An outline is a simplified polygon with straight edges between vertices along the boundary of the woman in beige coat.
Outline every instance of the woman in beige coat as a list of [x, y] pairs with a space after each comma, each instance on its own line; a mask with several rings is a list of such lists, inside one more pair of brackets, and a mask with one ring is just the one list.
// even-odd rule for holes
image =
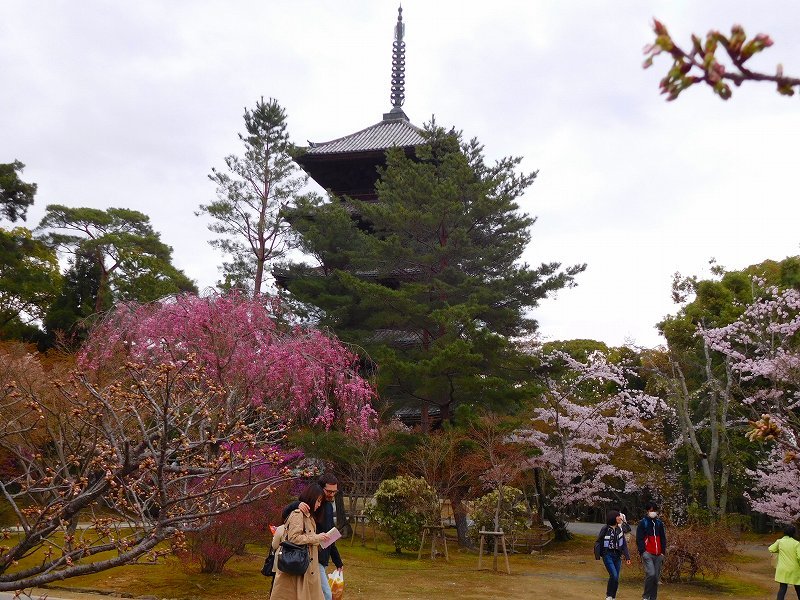
[[305, 575], [293, 575], [281, 572], [277, 567], [278, 561], [276, 560], [276, 574], [270, 600], [323, 600], [320, 578], [322, 570], [318, 560], [318, 543], [329, 540], [326, 533], [316, 534], [317, 523], [322, 517], [322, 504], [324, 500], [324, 492], [318, 484], [309, 484], [301, 494], [299, 498], [301, 502], [313, 508], [313, 513], [309, 514], [300, 509], [294, 510], [289, 516], [285, 524], [285, 529], [283, 539], [299, 545], [308, 545], [311, 561]]

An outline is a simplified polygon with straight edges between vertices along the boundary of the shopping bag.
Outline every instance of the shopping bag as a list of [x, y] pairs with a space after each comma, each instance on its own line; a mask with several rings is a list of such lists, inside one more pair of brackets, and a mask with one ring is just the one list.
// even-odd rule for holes
[[332, 595], [332, 600], [342, 600], [344, 587], [343, 572], [339, 570], [336, 570], [328, 575], [329, 583]]

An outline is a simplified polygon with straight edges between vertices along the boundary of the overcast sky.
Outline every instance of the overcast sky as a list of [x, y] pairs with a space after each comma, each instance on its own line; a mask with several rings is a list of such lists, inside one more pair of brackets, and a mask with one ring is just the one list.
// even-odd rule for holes
[[[563, 291], [536, 309], [543, 339], [593, 338], [615, 345], [629, 342], [652, 347], [661, 342], [653, 325], [672, 311], [670, 285], [672, 273], [708, 275], [709, 258], [730, 269], [798, 254], [800, 207], [797, 196], [800, 99], [780, 97], [769, 84], [744, 85], [727, 104], [700, 87], [689, 91], [676, 102], [668, 103], [658, 94], [658, 81], [669, 66], [665, 57], [647, 72], [641, 68], [643, 46], [652, 41], [651, 18], [661, 18], [676, 39], [741, 23], [749, 34], [769, 32], [776, 44], [752, 64], [771, 72], [780, 61], [788, 74], [800, 77], [800, 5], [794, 0], [491, 0], [404, 0], [407, 51], [405, 114], [420, 127], [434, 115], [440, 124], [480, 138], [490, 158], [521, 154], [525, 170], [539, 170], [539, 177], [521, 201], [522, 210], [538, 217], [525, 258], [529, 262], [589, 263], [576, 288]], [[115, 1], [1, 0], [0, 5], [0, 163], [18, 159], [27, 165], [23, 178], [40, 186], [27, 226], [36, 226], [47, 204], [134, 208], [148, 214], [165, 241], [174, 248], [174, 262], [203, 288], [216, 282], [221, 258], [207, 243], [206, 223], [193, 212], [215, 196], [207, 174], [229, 153], [238, 153], [243, 110], [262, 97], [276, 97], [289, 113], [289, 128], [294, 142], [327, 141], [375, 124], [388, 109], [392, 34], [398, 6], [395, 0], [209, 0]]]

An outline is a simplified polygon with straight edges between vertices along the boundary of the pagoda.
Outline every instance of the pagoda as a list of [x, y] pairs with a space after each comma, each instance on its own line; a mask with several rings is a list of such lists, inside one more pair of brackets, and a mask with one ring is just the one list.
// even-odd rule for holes
[[[351, 216], [361, 229], [369, 230], [369, 223], [362, 222], [348, 198], [369, 202], [379, 201], [376, 189], [380, 168], [385, 167], [387, 151], [393, 148], [400, 148], [410, 157], [414, 157], [416, 148], [427, 143], [423, 130], [411, 123], [403, 108], [405, 97], [405, 58], [404, 25], [400, 6], [394, 32], [391, 78], [391, 109], [376, 123], [352, 134], [325, 142], [311, 142], [295, 160], [310, 177], [346, 205]], [[407, 425], [421, 425], [425, 430], [441, 421], [441, 410], [435, 406], [420, 405], [416, 399], [401, 393], [392, 393], [392, 399], [396, 405], [395, 416]], [[397, 348], [410, 348], [420, 346], [423, 333], [418, 331], [391, 329], [380, 329], [373, 332], [367, 341], [372, 344], [384, 344]], [[400, 280], [414, 279], [414, 274], [402, 268], [390, 273], [362, 268], [351, 272], [358, 277], [395, 288]], [[278, 271], [275, 275], [279, 287], [288, 287], [291, 276], [285, 271]], [[363, 368], [368, 371], [375, 367], [370, 359], [364, 358]], [[324, 269], [311, 269], [315, 276], [322, 276]]]
[[391, 91], [392, 108], [378, 123], [346, 136], [325, 142], [310, 142], [306, 152], [295, 160], [303, 170], [318, 184], [338, 197], [348, 197], [360, 200], [377, 201], [375, 188], [378, 178], [378, 168], [386, 165], [386, 151], [397, 146], [412, 156], [415, 147], [426, 143], [421, 129], [411, 123], [402, 108], [405, 98], [404, 88], [405, 60], [404, 24], [402, 20], [402, 8], [400, 6], [394, 32], [392, 60]]

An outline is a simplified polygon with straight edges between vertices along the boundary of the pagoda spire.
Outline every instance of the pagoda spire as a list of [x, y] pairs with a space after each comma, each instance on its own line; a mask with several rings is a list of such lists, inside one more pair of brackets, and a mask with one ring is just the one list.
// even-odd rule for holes
[[384, 114], [384, 120], [399, 120], [397, 119], [409, 120], [402, 108], [405, 98], [405, 44], [404, 39], [405, 25], [402, 19], [402, 6], [400, 5], [398, 9], [398, 15], [397, 22], [394, 29], [394, 37], [392, 57], [391, 94], [392, 108], [390, 112]]

